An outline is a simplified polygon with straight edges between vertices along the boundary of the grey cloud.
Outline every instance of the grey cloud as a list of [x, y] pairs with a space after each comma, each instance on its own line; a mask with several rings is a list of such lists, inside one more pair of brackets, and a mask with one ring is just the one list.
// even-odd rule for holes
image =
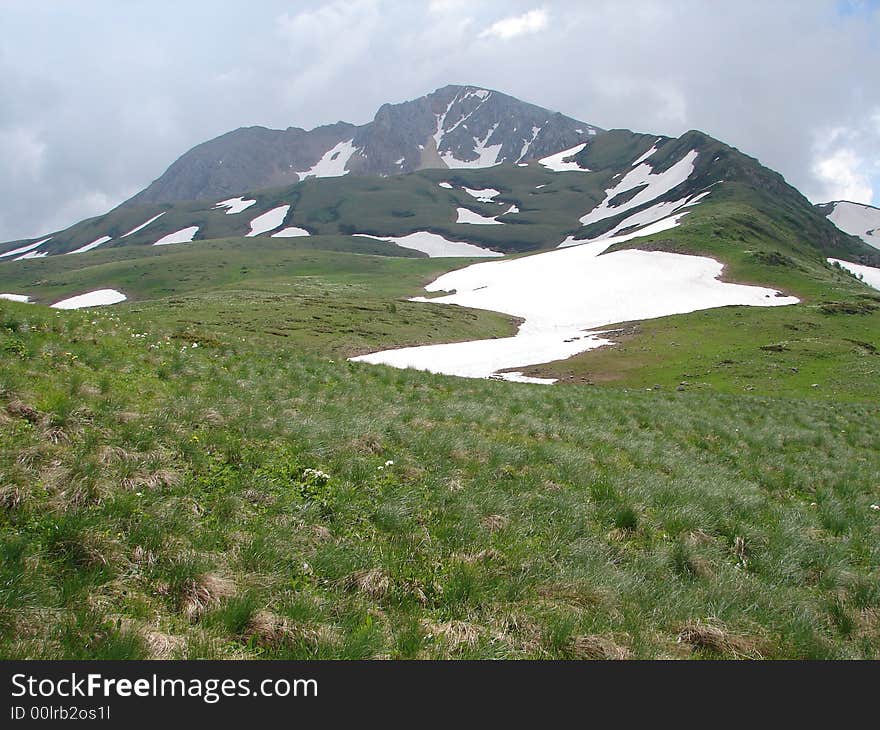
[[[192, 145], [241, 125], [309, 126], [341, 120], [367, 122], [381, 103], [414, 98], [448, 82], [486, 85], [598, 125], [675, 135], [696, 127], [734, 145], [777, 170], [815, 200], [837, 197], [844, 189], [880, 197], [880, 46], [880, 16], [876, 4], [863, 4], [848, 15], [836, 1], [708, 3], [692, 0], [565, 1], [437, 0], [420, 4], [375, 0], [353, 0], [319, 3], [270, 0], [240, 8], [199, 0], [191, 2], [71, 3], [11, 0], [4, 4], [4, 38], [0, 63], [0, 240], [34, 236], [104, 211], [146, 185]], [[505, 19], [525, 16], [542, 10], [546, 18], [513, 38], [486, 31]]]

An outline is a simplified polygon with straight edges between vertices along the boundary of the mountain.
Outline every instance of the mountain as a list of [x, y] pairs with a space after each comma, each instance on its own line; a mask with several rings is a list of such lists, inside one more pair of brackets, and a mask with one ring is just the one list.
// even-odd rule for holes
[[[446, 87], [418, 100], [381, 108], [374, 122], [359, 129], [342, 123], [309, 131], [241, 130], [199, 147], [170, 167], [168, 173], [142, 193], [108, 213], [40, 238], [0, 245], [0, 261], [132, 246], [181, 243], [221, 238], [314, 236], [318, 245], [329, 236], [369, 235], [393, 243], [398, 255], [487, 255], [548, 249], [568, 242], [615, 235], [644, 235], [702, 217], [696, 211], [724, 213], [713, 229], [713, 238], [736, 229], [737, 242], [758, 237], [767, 242], [789, 237], [804, 254], [822, 261], [830, 257], [877, 265], [877, 250], [840, 230], [779, 175], [737, 150], [699, 131], [690, 131], [676, 139], [621, 130], [606, 131], [478, 87]], [[240, 170], [244, 180], [253, 174], [254, 164], [271, 177], [284, 167], [292, 183], [275, 187], [242, 188], [232, 177], [224, 178], [224, 192], [202, 200], [144, 202], [151, 196], [192, 195], [193, 171], [203, 169], [210, 173], [198, 186], [200, 191], [220, 189], [217, 176]], [[434, 166], [406, 172], [414, 154], [434, 151]], [[401, 174], [382, 173], [380, 152], [403, 162]], [[222, 165], [197, 165], [215, 145], [223, 146]], [[374, 246], [362, 237], [353, 239], [349, 245]], [[309, 153], [296, 164], [285, 161]]]
[[835, 201], [817, 205], [817, 209], [828, 217], [840, 230], [860, 238], [875, 249], [880, 249], [880, 208], [868, 205], [846, 201]]
[[512, 163], [543, 157], [588, 141], [601, 131], [597, 127], [498, 92], [478, 87], [449, 85], [410, 102], [382, 105], [372, 122], [361, 126], [340, 122], [307, 131], [293, 126], [284, 131], [257, 127], [241, 128], [194, 147], [171, 165], [164, 174], [126, 204], [135, 205], [227, 197], [256, 189], [290, 184], [309, 177], [334, 177], [348, 174], [386, 176], [428, 168], [476, 168], [507, 162]]

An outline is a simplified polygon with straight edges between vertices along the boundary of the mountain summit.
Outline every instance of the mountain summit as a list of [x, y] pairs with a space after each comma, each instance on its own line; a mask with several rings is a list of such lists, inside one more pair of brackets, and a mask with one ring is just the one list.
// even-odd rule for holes
[[519, 163], [548, 156], [589, 141], [601, 132], [599, 128], [493, 90], [475, 86], [449, 85], [412, 101], [382, 105], [371, 122], [361, 126], [340, 122], [306, 131], [295, 126], [282, 131], [258, 127], [240, 128], [197, 146], [175, 161], [162, 176], [126, 203], [134, 205], [206, 199], [240, 194], [248, 190], [292, 184], [309, 177], [334, 177], [350, 174], [362, 176], [387, 176], [431, 168], [480, 168], [502, 163]]

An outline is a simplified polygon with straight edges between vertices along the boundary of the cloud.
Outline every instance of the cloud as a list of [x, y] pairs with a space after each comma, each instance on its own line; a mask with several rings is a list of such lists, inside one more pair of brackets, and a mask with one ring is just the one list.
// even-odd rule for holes
[[190, 147], [240, 126], [308, 127], [344, 120], [364, 124], [383, 103], [410, 100], [448, 83], [467, 83], [496, 89], [596, 125], [676, 136], [694, 127], [733, 145], [781, 173], [814, 202], [840, 197], [880, 196], [880, 12], [869, 4], [843, 13], [837, 0], [801, 0], [797, 5], [746, 0], [735, 3], [707, 3], [700, 0], [600, 0], [429, 0], [403, 3], [395, 0], [263, 0], [259, 3], [227, 5], [220, 14], [211, 0], [152, 0], [147, 4], [100, 0], [83, 3], [33, 0], [3, 3], [4, 39], [0, 52], [0, 241], [41, 235], [113, 206], [148, 184]]
[[521, 15], [508, 17], [494, 23], [479, 34], [481, 38], [491, 37], [508, 40], [518, 36], [535, 33], [545, 29], [548, 25], [548, 13], [543, 9], [533, 9]]
[[853, 150], [844, 148], [836, 151], [828, 157], [816, 161], [814, 168], [815, 174], [825, 186], [825, 193], [823, 197], [827, 200], [847, 200], [855, 202], [871, 204], [874, 198], [874, 193], [868, 174], [861, 172], [864, 168], [864, 162]]

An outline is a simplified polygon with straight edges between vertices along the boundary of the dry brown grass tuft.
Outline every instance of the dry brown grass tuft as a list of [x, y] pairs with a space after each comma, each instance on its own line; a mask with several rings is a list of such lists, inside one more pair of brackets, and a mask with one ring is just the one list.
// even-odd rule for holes
[[678, 635], [678, 642], [689, 645], [694, 651], [703, 649], [739, 659], [762, 659], [761, 642], [758, 638], [734, 634], [720, 621], [710, 619], [706, 621], [697, 620], [688, 622]]
[[499, 562], [503, 560], [503, 554], [492, 548], [488, 548], [475, 553], [455, 553], [452, 558], [459, 562], [471, 565], [490, 562]]
[[14, 510], [20, 507], [24, 500], [25, 496], [21, 489], [14, 485], [5, 485], [0, 488], [0, 507], [6, 510]]
[[309, 527], [312, 536], [319, 542], [327, 542], [333, 540], [332, 532], [325, 526], [318, 524], [314, 524]]
[[384, 453], [384, 448], [380, 437], [375, 434], [363, 434], [352, 441], [351, 444], [352, 449], [359, 453], [363, 454], [380, 455]]
[[182, 654], [186, 644], [185, 638], [168, 634], [154, 629], [143, 629], [141, 632], [145, 647], [150, 658], [157, 660], [166, 660], [174, 658]]
[[216, 426], [224, 425], [225, 420], [221, 414], [217, 410], [210, 408], [205, 411], [202, 417], [203, 422], [209, 425]]
[[7, 413], [12, 417], [25, 420], [32, 424], [36, 424], [40, 419], [40, 414], [38, 410], [18, 399], [14, 399], [9, 402], [6, 407]]
[[297, 632], [291, 623], [286, 619], [268, 610], [262, 610], [254, 613], [250, 619], [242, 637], [248, 642], [266, 648], [277, 648], [296, 639], [301, 632]]
[[598, 635], [582, 635], [573, 638], [571, 644], [571, 653], [574, 658], [585, 660], [625, 660], [632, 658], [632, 652], [626, 647], [620, 645], [611, 639]]
[[205, 612], [219, 605], [222, 600], [234, 596], [236, 592], [236, 587], [233, 581], [213, 573], [207, 573], [194, 580], [190, 580], [185, 587], [182, 598], [182, 612], [192, 622], [198, 621]]
[[107, 445], [103, 445], [98, 451], [98, 459], [99, 463], [105, 466], [109, 466], [115, 463], [122, 463], [133, 460], [133, 456], [122, 447]]
[[385, 597], [391, 588], [391, 579], [385, 572], [378, 568], [356, 571], [342, 580], [346, 590], [353, 590], [362, 593], [374, 600], [379, 600]]
[[506, 528], [509, 523], [508, 518], [502, 515], [494, 514], [496, 515], [490, 515], [484, 518], [481, 523], [484, 528], [491, 532], [495, 532]]
[[151, 565], [155, 564], [157, 559], [155, 554], [150, 550], [138, 544], [132, 551], [131, 562], [138, 565]]
[[450, 649], [454, 651], [462, 647], [473, 648], [480, 639], [480, 628], [468, 622], [457, 620], [440, 623], [436, 623], [426, 619], [422, 621], [421, 625], [427, 636], [432, 639], [441, 639]]
[[542, 585], [537, 588], [537, 594], [543, 601], [559, 605], [564, 605], [579, 609], [595, 608], [600, 605], [608, 605], [612, 603], [613, 597], [608, 590], [591, 586], [580, 585], [576, 583], [556, 583]]
[[44, 438], [54, 445], [70, 442], [70, 437], [64, 429], [58, 426], [53, 426], [44, 430], [42, 434]]

